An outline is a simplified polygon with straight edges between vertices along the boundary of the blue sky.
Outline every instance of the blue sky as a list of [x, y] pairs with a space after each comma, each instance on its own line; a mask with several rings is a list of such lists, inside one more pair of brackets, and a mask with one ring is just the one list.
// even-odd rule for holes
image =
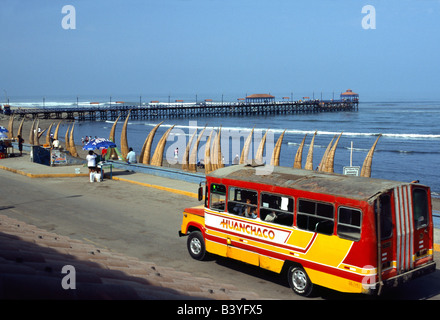
[[[338, 94], [349, 87], [368, 100], [387, 98], [417, 98], [440, 99], [440, 0], [389, 0], [385, 1], [321, 0], [303, 1], [281, 0], [77, 0], [1, 0], [0, 5], [0, 75], [0, 89], [12, 97], [27, 95], [45, 96], [49, 95], [118, 94], [150, 95], [159, 94], [222, 94], [271, 93], [282, 97], [293, 92], [295, 97], [323, 93], [324, 98], [331, 98], [332, 92]], [[61, 11], [64, 5], [74, 5], [76, 12], [76, 30], [64, 30], [61, 23], [65, 15]], [[372, 4], [376, 11], [376, 29], [362, 29], [362, 7]]]

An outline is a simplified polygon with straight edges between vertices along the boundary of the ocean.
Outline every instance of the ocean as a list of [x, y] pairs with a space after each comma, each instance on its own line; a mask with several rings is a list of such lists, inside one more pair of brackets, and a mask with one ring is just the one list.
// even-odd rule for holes
[[[255, 154], [262, 136], [268, 130], [265, 158], [266, 163], [270, 163], [273, 148], [279, 136], [285, 131], [282, 142], [280, 161], [281, 166], [292, 167], [297, 150], [303, 138], [307, 134], [303, 155], [304, 166], [312, 137], [315, 131], [313, 165], [317, 168], [327, 146], [334, 136], [342, 133], [336, 152], [334, 168], [335, 172], [342, 173], [345, 166], [362, 166], [365, 157], [378, 136], [382, 134], [379, 140], [373, 157], [372, 178], [380, 178], [403, 181], [419, 180], [423, 184], [430, 186], [434, 197], [440, 196], [440, 101], [402, 101], [384, 102], [380, 101], [364, 102], [361, 97], [358, 111], [345, 112], [217, 118], [213, 117], [179, 119], [143, 120], [129, 120], [127, 137], [129, 145], [138, 155], [148, 134], [158, 122], [165, 120], [156, 133], [153, 145], [156, 145], [160, 138], [167, 129], [174, 125], [166, 144], [165, 155], [169, 161], [173, 161], [175, 148], [179, 148], [179, 160], [181, 160], [187, 143], [197, 128], [198, 134], [206, 125], [206, 129], [199, 145], [199, 160], [204, 158], [204, 146], [208, 136], [213, 129], [217, 130], [221, 127], [221, 144], [225, 165], [231, 164], [235, 156], [241, 152], [244, 143], [252, 128], [254, 128], [253, 143], [248, 158]], [[81, 137], [87, 136], [108, 138], [113, 121], [98, 121], [94, 122], [79, 122], [75, 125], [74, 138], [76, 144], [81, 144]], [[61, 106], [76, 108], [77, 102], [71, 98], [57, 97], [43, 102], [42, 99], [16, 98], [9, 104], [23, 108], [40, 107], [44, 104], [46, 108]], [[111, 98], [98, 98], [78, 101], [78, 105], [89, 105], [93, 101], [105, 101], [100, 104], [110, 104]], [[125, 104], [137, 106], [141, 103], [145, 103], [141, 97], [130, 97]], [[123, 121], [120, 119], [116, 128], [116, 143], [119, 144]], [[60, 127], [60, 137], [63, 139], [68, 122]], [[223, 101], [237, 101], [234, 97], [222, 96]], [[164, 95], [159, 100], [167, 103], [171, 99]], [[196, 97], [190, 96], [185, 101], [195, 102]], [[198, 102], [203, 101], [204, 97], [198, 96]]]

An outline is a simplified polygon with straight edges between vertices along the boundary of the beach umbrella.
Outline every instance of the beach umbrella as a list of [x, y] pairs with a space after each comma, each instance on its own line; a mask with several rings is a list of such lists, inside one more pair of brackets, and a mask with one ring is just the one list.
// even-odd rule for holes
[[8, 135], [4, 132], [0, 131], [0, 140], [8, 139]]
[[115, 148], [116, 146], [117, 145], [113, 142], [109, 140], [102, 138], [95, 138], [97, 139], [93, 139], [89, 142], [83, 146], [83, 150], [91, 150], [100, 149]]
[[4, 128], [6, 127], [0, 126], [0, 133], [8, 132], [8, 129]]

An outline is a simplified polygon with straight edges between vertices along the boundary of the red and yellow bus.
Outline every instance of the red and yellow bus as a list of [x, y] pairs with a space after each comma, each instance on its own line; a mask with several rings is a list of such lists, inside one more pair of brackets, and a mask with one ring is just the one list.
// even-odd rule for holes
[[[317, 285], [343, 292], [356, 293], [379, 294], [384, 287], [396, 286], [413, 278], [435, 271], [435, 263], [433, 257], [433, 229], [430, 188], [420, 184], [351, 176], [282, 167], [262, 167], [247, 165], [235, 165], [219, 169], [206, 176], [205, 202], [203, 206], [184, 209], [182, 225], [179, 234], [188, 236], [187, 245], [189, 253], [194, 259], [203, 260], [209, 253], [238, 260], [278, 273], [286, 272], [290, 286], [296, 294], [309, 296]], [[203, 198], [203, 191], [199, 189], [199, 199]]]

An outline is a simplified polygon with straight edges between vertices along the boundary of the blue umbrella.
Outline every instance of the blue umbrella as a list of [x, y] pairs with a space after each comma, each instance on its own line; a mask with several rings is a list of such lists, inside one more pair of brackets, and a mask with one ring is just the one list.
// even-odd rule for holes
[[5, 127], [1, 126], [0, 127], [0, 132], [8, 132], [8, 131]]
[[117, 145], [113, 142], [109, 140], [102, 138], [97, 138], [92, 140], [85, 145], [83, 146], [83, 150], [91, 150], [100, 149], [115, 148], [116, 146]]

